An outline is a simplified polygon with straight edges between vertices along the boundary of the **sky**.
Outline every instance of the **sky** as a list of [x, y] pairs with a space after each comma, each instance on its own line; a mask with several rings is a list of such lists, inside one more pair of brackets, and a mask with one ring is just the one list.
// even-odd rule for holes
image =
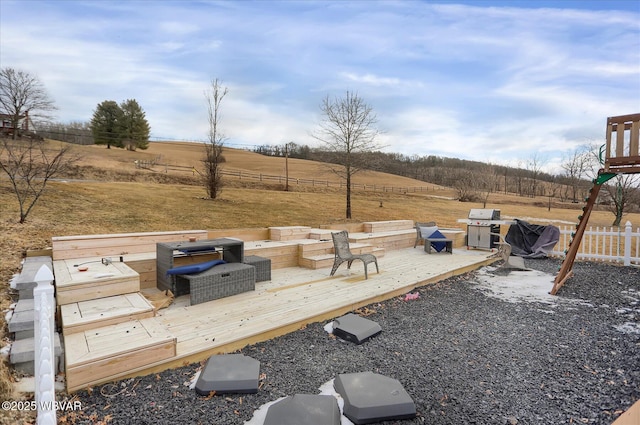
[[207, 105], [204, 94], [216, 77], [229, 90], [221, 105], [220, 125], [227, 146], [249, 149], [260, 145], [292, 143], [320, 146], [313, 136], [323, 118], [320, 107], [323, 98], [340, 99], [349, 91], [361, 97], [376, 113], [381, 150], [412, 156], [435, 155], [517, 166], [535, 158], [549, 172], [561, 172], [559, 165], [581, 145], [604, 143], [606, 117], [640, 112], [640, 0], [592, 0], [328, 1], [138, 1], [0, 0], [0, 66], [25, 71], [38, 77], [57, 106], [56, 122], [89, 121], [99, 102], [135, 99], [145, 111], [153, 140], [205, 141], [208, 133]]

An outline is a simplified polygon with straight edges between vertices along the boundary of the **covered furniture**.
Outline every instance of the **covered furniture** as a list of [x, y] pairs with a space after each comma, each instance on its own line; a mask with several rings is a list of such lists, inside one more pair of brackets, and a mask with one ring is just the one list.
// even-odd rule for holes
[[416, 235], [416, 239], [414, 244], [414, 248], [422, 241], [424, 241], [424, 239], [421, 232], [421, 228], [428, 227], [435, 227], [436, 223], [432, 221], [433, 222], [417, 222], [415, 223]]
[[350, 269], [351, 265], [354, 260], [361, 260], [364, 264], [365, 278], [368, 279], [367, 267], [369, 263], [375, 263], [376, 270], [379, 274], [377, 259], [373, 254], [352, 254], [349, 246], [348, 233], [347, 231], [341, 231], [332, 234], [334, 246], [334, 263], [330, 275], [333, 276], [337, 269], [343, 262], [347, 262], [347, 268]]
[[505, 237], [505, 242], [511, 245], [511, 254], [524, 258], [542, 258], [546, 257], [548, 252], [550, 252], [559, 240], [560, 232], [556, 226], [550, 225], [535, 225], [522, 220], [516, 219], [515, 225], [511, 225]]

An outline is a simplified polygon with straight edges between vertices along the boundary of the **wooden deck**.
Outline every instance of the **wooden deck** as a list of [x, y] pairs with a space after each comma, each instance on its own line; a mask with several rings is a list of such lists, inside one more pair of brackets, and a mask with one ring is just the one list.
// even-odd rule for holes
[[67, 390], [72, 391], [125, 377], [148, 374], [205, 359], [211, 355], [231, 352], [250, 344], [265, 340], [294, 331], [309, 323], [328, 320], [369, 304], [399, 296], [418, 287], [478, 268], [495, 260], [490, 251], [454, 249], [453, 254], [427, 254], [419, 247], [389, 251], [379, 260], [380, 274], [369, 269], [369, 279], [365, 280], [361, 262], [354, 262], [350, 274], [343, 265], [333, 277], [329, 276], [330, 268], [311, 269], [291, 267], [272, 270], [272, 280], [257, 283], [254, 291], [191, 306], [188, 295], [179, 297], [169, 308], [159, 310], [155, 316], [65, 335], [65, 353], [67, 373]]

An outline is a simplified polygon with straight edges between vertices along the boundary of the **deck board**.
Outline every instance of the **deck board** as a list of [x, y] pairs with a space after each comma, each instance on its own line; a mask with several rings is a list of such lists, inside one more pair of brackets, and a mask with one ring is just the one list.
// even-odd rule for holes
[[154, 306], [139, 293], [131, 293], [92, 300], [82, 301], [77, 302], [60, 306], [60, 309], [64, 334], [79, 332], [99, 327], [125, 322], [130, 320], [153, 317], [154, 313]]
[[[88, 385], [126, 377], [156, 372], [190, 362], [203, 360], [211, 355], [233, 351], [247, 345], [293, 331], [308, 323], [330, 319], [366, 305], [401, 295], [417, 287], [477, 268], [494, 260], [490, 251], [454, 249], [454, 254], [427, 254], [420, 248], [409, 248], [390, 252], [379, 260], [380, 274], [369, 266], [369, 279], [364, 280], [363, 264], [354, 263], [350, 272], [342, 265], [333, 277], [329, 276], [330, 267], [316, 270], [294, 267], [272, 270], [272, 280], [256, 283], [256, 290], [192, 306], [188, 305], [188, 295], [176, 298], [174, 304], [157, 312], [157, 316], [140, 320], [148, 335], [155, 329], [158, 335], [176, 339], [175, 354], [169, 358], [165, 356], [157, 361], [112, 374], [84, 384]], [[98, 329], [99, 336], [86, 335], [82, 339], [66, 345], [68, 366], [72, 374], [75, 360], [85, 362], [90, 358], [103, 358], [101, 351], [113, 353], [122, 342], [122, 333], [127, 325], [117, 325], [108, 329]], [[139, 329], [128, 329], [132, 332], [143, 332]]]

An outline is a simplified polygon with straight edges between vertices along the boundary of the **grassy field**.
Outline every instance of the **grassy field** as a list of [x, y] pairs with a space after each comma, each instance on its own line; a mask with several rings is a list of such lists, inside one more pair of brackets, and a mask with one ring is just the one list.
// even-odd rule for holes
[[[181, 143], [152, 143], [147, 151], [132, 152], [95, 146], [73, 146], [74, 151], [82, 158], [72, 180], [51, 182], [24, 224], [19, 224], [17, 202], [6, 177], [0, 176], [0, 278], [1, 306], [5, 311], [13, 300], [8, 290], [8, 279], [19, 270], [20, 261], [27, 251], [49, 247], [52, 236], [194, 229], [214, 229], [301, 225], [316, 226], [344, 221], [345, 200], [343, 191], [336, 188], [292, 185], [289, 192], [283, 191], [282, 185], [268, 185], [255, 181], [227, 179], [220, 198], [214, 201], [205, 199], [205, 192], [191, 171], [171, 171], [159, 165], [152, 170], [135, 169], [135, 160], [197, 168], [203, 153], [201, 145]], [[356, 191], [352, 198], [353, 222], [401, 219], [420, 221], [436, 221], [441, 227], [462, 227], [456, 220], [467, 217], [470, 208], [483, 208], [482, 204], [462, 203], [455, 200], [454, 190], [402, 177], [368, 171], [357, 176], [356, 182], [392, 187], [426, 187], [426, 191], [414, 193]], [[501, 194], [491, 194], [487, 208], [500, 208], [503, 218], [518, 218], [535, 223], [546, 224], [548, 219], [557, 224], [575, 223], [582, 205], [553, 203], [551, 211], [547, 210], [547, 198], [525, 198]], [[284, 159], [268, 157], [240, 150], [225, 149], [225, 169], [284, 176]], [[309, 161], [289, 159], [289, 177], [304, 179], [310, 178], [339, 181], [323, 164]], [[10, 380], [5, 363], [0, 361], [0, 397], [9, 398]], [[614, 216], [608, 211], [595, 211], [589, 223], [594, 226], [610, 225]], [[635, 224], [640, 223], [640, 213], [624, 218]], [[3, 318], [2, 340], [5, 345], [7, 336]]]

